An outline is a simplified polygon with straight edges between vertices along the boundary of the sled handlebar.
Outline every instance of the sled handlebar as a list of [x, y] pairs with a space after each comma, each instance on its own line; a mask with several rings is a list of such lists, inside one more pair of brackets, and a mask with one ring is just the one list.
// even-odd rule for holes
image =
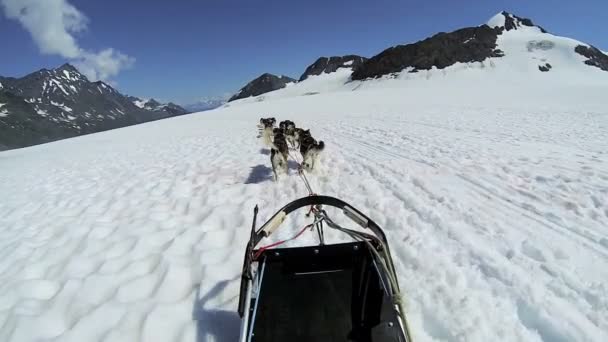
[[277, 212], [254, 233], [253, 240], [253, 246], [257, 245], [262, 239], [271, 235], [280, 225], [284, 220], [287, 215], [296, 210], [305, 207], [319, 205], [329, 206], [341, 209], [346, 216], [362, 227], [371, 230], [383, 243], [387, 243], [386, 236], [380, 227], [372, 220], [360, 211], [349, 204], [339, 199], [330, 196], [316, 195], [313, 195], [297, 199], [287, 204]]

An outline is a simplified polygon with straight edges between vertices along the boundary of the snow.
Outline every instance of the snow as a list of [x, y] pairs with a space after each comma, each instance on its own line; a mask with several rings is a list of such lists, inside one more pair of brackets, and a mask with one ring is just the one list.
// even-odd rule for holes
[[504, 27], [506, 22], [506, 19], [502, 12], [499, 12], [494, 16], [486, 23], [488, 26], [493, 28], [498, 27]]
[[48, 116], [48, 112], [46, 110], [40, 109], [37, 107], [36, 108], [36, 113], [42, 116]]
[[[345, 199], [380, 224], [388, 235], [414, 341], [608, 341], [608, 112], [605, 99], [608, 73], [586, 66], [569, 50], [576, 41], [519, 29], [504, 35], [498, 43], [508, 57], [412, 74], [408, 73], [366, 82], [349, 82], [350, 69], [319, 75], [254, 99], [243, 99], [201, 115], [189, 115], [0, 153], [0, 341], [231, 341], [238, 330], [237, 300], [242, 260], [254, 205], [259, 203], [261, 223], [287, 202], [308, 195], [292, 164], [290, 174], [273, 183], [267, 149], [255, 138], [261, 113], [293, 121], [327, 144], [318, 169], [308, 175], [315, 192]], [[307, 221], [303, 211], [289, 217], [273, 241], [289, 237]], [[552, 40], [553, 48], [528, 51], [528, 41]], [[556, 67], [546, 74], [532, 69], [543, 58]], [[317, 240], [310, 233], [292, 244], [311, 244]], [[326, 232], [329, 242], [341, 241], [338, 234]]]
[[335, 72], [309, 76], [304, 82], [292, 83], [288, 83], [286, 87], [278, 90], [255, 97], [250, 97], [228, 103], [230, 106], [234, 105], [264, 101], [296, 96], [306, 96], [321, 93], [349, 91], [354, 87], [354, 84], [344, 85], [350, 78], [352, 71], [350, 68], [340, 68]]
[[50, 83], [55, 85], [59, 88], [60, 88], [62, 92], [66, 95], [70, 95], [69, 94], [63, 87], [59, 81], [54, 79], [50, 79]]
[[4, 87], [0, 81], [0, 89], [4, 88]]
[[1, 108], [7, 104], [0, 103], [0, 117], [5, 117], [9, 115], [8, 111], [5, 109], [3, 109]]
[[344, 62], [343, 65], [344, 66], [349, 66], [353, 64], [353, 60], [349, 60], [351, 61]]
[[[0, 299], [4, 320], [0, 333], [3, 341], [119, 339], [161, 341], [194, 341], [197, 335], [226, 341], [237, 325], [238, 278], [253, 205], [260, 204], [262, 221], [287, 202], [307, 192], [293, 169], [277, 183], [270, 181], [269, 158], [254, 136], [259, 113], [275, 113], [278, 120], [290, 118], [327, 143], [320, 169], [310, 175], [313, 188], [320, 193], [342, 197], [363, 210], [384, 227], [390, 239], [413, 330], [417, 342], [459, 338], [468, 341], [505, 340], [604, 341], [608, 327], [608, 249], [602, 241], [607, 241], [608, 125], [602, 87], [584, 94], [574, 87], [535, 92], [501, 86], [470, 86], [452, 96], [435, 96], [438, 88], [408, 87], [404, 80], [383, 80], [368, 88], [258, 102], [96, 134], [0, 154], [0, 192], [6, 194], [0, 208], [3, 260]], [[299, 214], [276, 238], [287, 237], [306, 220]], [[466, 93], [478, 94], [458, 103]]]
[[63, 103], [59, 103], [54, 101], [51, 101], [51, 104], [54, 106], [58, 107], [63, 110], [67, 112], [71, 112], [73, 111], [72, 108], [71, 108], [67, 106]]
[[71, 75], [67, 70], [63, 70], [63, 73], [66, 78], [71, 81], [72, 81], [72, 79]]
[[[546, 33], [542, 33], [536, 28], [531, 28], [524, 26], [516, 31], [509, 31], [499, 36], [497, 43], [499, 49], [505, 52], [507, 58], [499, 58], [495, 61], [497, 68], [503, 71], [521, 72], [530, 73], [536, 77], [543, 77], [545, 73], [531, 73], [538, 69], [538, 65], [549, 63], [556, 69], [545, 74], [553, 74], [557, 77], [568, 78], [565, 82], [584, 84], [597, 81], [602, 82], [606, 79], [605, 73], [598, 73], [597, 68], [584, 64], [585, 57], [574, 52], [576, 45], [587, 45], [574, 39], [561, 37]], [[547, 47], [530, 49], [531, 43], [537, 46], [543, 44]], [[525, 41], [527, 46], [522, 46]]]
[[145, 108], [146, 103], [150, 100], [148, 99], [139, 99], [132, 102], [138, 107], [141, 108]]

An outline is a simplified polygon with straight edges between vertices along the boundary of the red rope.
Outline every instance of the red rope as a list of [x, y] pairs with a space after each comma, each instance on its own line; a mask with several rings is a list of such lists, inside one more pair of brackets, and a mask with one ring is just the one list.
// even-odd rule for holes
[[[306, 217], [310, 217], [311, 212], [312, 213], [314, 209], [314, 205], [311, 205], [309, 210], [305, 215]], [[314, 193], [312, 193], [308, 196], [316, 196], [316, 194]]]
[[257, 260], [262, 253], [266, 250], [277, 246], [289, 241], [297, 239], [300, 236], [306, 231], [306, 229], [310, 228], [314, 225], [312, 224], [308, 224], [299, 232], [293, 237], [292, 238], [276, 242], [266, 246], [261, 247], [256, 253], [254, 256], [254, 260]]

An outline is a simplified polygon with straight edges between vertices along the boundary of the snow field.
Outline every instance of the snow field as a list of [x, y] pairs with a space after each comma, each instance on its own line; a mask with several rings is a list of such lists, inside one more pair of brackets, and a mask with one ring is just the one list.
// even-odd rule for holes
[[[260, 204], [260, 224], [284, 204], [308, 193], [291, 163], [289, 176], [272, 183], [268, 151], [256, 140], [258, 117], [274, 115], [311, 129], [315, 137], [327, 142], [320, 168], [308, 176], [315, 191], [345, 199], [377, 221], [388, 234], [407, 307], [411, 328], [417, 341], [468, 340], [603, 341], [608, 330], [608, 243], [608, 209], [606, 202], [608, 183], [606, 114], [595, 109], [543, 108], [533, 105], [491, 106], [485, 103], [468, 106], [404, 104], [412, 99], [397, 100], [393, 94], [372, 89], [335, 95], [308, 96], [243, 105], [97, 134], [0, 154], [0, 192], [7, 194], [0, 203], [0, 251], [0, 341], [56, 340], [61, 341], [224, 341], [235, 337], [239, 321], [236, 311], [239, 275], [254, 205]], [[307, 221], [302, 213], [287, 221], [274, 239], [290, 238]], [[315, 236], [309, 233], [291, 244], [315, 243]], [[328, 231], [328, 238], [337, 242], [340, 237]]]

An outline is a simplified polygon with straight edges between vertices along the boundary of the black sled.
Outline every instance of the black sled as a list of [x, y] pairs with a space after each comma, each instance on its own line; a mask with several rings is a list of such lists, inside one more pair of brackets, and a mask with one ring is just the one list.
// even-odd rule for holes
[[[255, 209], [250, 239], [245, 255], [241, 283], [238, 312], [242, 320], [239, 342], [299, 342], [322, 341], [387, 342], [411, 342], [396, 276], [387, 240], [381, 228], [361, 212], [339, 199], [326, 196], [310, 196], [288, 203], [258, 229], [256, 229], [257, 205]], [[321, 243], [317, 246], [278, 248], [258, 248], [257, 244], [276, 230], [288, 214], [301, 207], [310, 207], [315, 219], [315, 226]], [[344, 214], [363, 228], [365, 232], [343, 228], [328, 217], [322, 206], [329, 206], [341, 209]], [[323, 232], [324, 226], [341, 231], [353, 238], [352, 242], [328, 245], [324, 244]]]

